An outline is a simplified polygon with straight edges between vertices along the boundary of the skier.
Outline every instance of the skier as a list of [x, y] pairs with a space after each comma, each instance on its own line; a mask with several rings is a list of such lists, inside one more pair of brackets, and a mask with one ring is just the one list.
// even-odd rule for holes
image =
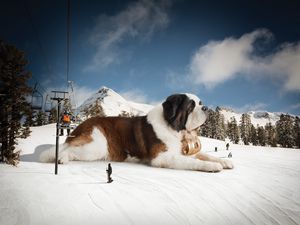
[[108, 165], [107, 171], [106, 169], [107, 175], [108, 180], [107, 183], [111, 183], [113, 180], [111, 177], [112, 172], [112, 168], [110, 162]]
[[228, 155], [228, 158], [232, 158], [232, 154], [231, 151]]
[[69, 113], [66, 111], [64, 111], [64, 112], [61, 119], [62, 123], [61, 124], [61, 128], [62, 126], [60, 136], [63, 136], [64, 134], [64, 127], [68, 128], [67, 129], [67, 134], [69, 137], [70, 131], [70, 127], [71, 121]]
[[229, 150], [229, 143], [227, 143], [226, 146], [226, 150]]

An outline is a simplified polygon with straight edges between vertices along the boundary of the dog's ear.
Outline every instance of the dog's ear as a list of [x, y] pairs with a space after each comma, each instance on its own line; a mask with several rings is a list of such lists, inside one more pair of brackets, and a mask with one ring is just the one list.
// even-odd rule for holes
[[187, 117], [186, 113], [185, 112], [186, 110], [184, 109], [185, 103], [188, 99], [187, 95], [181, 94], [175, 94], [177, 95], [173, 95], [169, 96], [163, 104], [163, 111], [164, 117], [165, 119], [172, 128], [178, 131], [185, 129], [185, 125]]

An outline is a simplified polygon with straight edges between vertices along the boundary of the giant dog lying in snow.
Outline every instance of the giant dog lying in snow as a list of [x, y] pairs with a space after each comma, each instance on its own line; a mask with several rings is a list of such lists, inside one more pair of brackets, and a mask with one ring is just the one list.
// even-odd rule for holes
[[[85, 121], [76, 128], [66, 140], [62, 147], [59, 158], [59, 163], [66, 163], [71, 160], [80, 160], [87, 161], [98, 160], [121, 161], [130, 161], [133, 159], [157, 167], [213, 172], [234, 168], [231, 161], [210, 156], [199, 151], [196, 151], [191, 154], [183, 150], [183, 145], [186, 134], [190, 134], [201, 126], [205, 122], [207, 115], [207, 107], [203, 106], [198, 97], [190, 94], [176, 94], [168, 97], [162, 104], [155, 107], [145, 116], [128, 118], [120, 117], [94, 117]], [[54, 161], [54, 148], [44, 152], [40, 156], [40, 161], [45, 162]], [[196, 143], [196, 149], [200, 147], [198, 140]]]

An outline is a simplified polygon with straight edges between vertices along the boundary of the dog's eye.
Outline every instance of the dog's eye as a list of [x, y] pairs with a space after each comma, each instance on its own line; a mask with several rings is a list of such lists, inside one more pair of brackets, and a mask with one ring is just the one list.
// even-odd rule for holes
[[202, 105], [202, 101], [200, 99], [199, 104], [200, 105]]
[[195, 101], [191, 100], [188, 106], [188, 111], [189, 113], [193, 111], [195, 107]]

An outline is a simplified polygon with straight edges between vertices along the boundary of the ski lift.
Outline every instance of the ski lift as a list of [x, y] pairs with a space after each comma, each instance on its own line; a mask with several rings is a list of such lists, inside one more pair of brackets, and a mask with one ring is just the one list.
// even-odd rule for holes
[[78, 125], [80, 121], [78, 119], [78, 114], [76, 104], [76, 98], [74, 86], [74, 81], [70, 81], [69, 79], [68, 83], [69, 99], [69, 100], [71, 104], [73, 115], [73, 119], [71, 125], [71, 126], [74, 130]]
[[51, 111], [54, 106], [53, 107], [53, 102], [51, 100], [49, 95], [47, 93], [46, 98], [44, 105], [44, 108], [45, 112], [51, 112]]
[[32, 92], [31, 101], [31, 108], [34, 110], [42, 110], [43, 104], [43, 96], [37, 89], [37, 84], [39, 83], [36, 83]]

